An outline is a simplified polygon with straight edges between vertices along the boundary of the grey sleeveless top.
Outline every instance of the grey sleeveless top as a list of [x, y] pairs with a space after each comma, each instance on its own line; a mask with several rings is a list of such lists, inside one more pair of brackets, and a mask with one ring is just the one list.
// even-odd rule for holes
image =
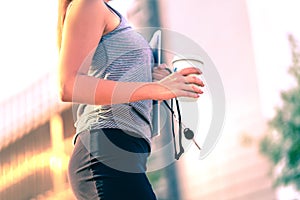
[[[126, 82], [152, 82], [152, 68], [154, 64], [154, 60], [152, 51], [147, 41], [129, 25], [125, 18], [118, 12], [112, 8], [107, 4], [108, 7], [120, 17], [120, 25], [111, 32], [105, 35], [103, 35], [98, 45], [92, 60], [92, 62], [87, 75], [103, 79]], [[151, 138], [151, 133], [152, 127], [151, 122], [152, 100], [144, 100], [130, 103], [97, 106], [99, 105], [94, 105], [80, 104], [77, 109], [77, 121], [75, 122], [76, 132], [75, 139], [79, 133], [86, 130], [106, 128], [116, 128], [135, 133], [145, 138], [149, 143]]]

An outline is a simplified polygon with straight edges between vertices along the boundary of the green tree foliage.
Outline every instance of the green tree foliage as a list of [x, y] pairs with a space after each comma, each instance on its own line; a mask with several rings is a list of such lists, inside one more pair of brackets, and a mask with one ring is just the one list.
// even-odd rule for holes
[[260, 143], [260, 151], [271, 160], [273, 167], [273, 173], [275, 177], [275, 186], [284, 185], [294, 185], [300, 192], [300, 52], [299, 45], [292, 35], [288, 37], [291, 45], [293, 62], [289, 69], [291, 76], [295, 79], [296, 85], [286, 91], [281, 92], [282, 105], [276, 109], [276, 113], [273, 119], [269, 122], [270, 132], [264, 137]]

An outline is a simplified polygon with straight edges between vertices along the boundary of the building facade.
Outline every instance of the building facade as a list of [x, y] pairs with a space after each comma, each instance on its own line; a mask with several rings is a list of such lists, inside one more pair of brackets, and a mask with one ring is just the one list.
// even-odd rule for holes
[[178, 171], [181, 191], [181, 199], [185, 200], [208, 199], [236, 200], [267, 199], [277, 199], [272, 185], [272, 181], [269, 175], [270, 170], [268, 161], [260, 155], [258, 148], [258, 142], [266, 127], [266, 123], [260, 110], [259, 94], [253, 48], [251, 38], [251, 33], [246, 1], [242, 0], [230, 0], [226, 1], [216, 0], [207, 1], [201, 0], [192, 0], [184, 2], [175, 0], [166, 0], [159, 3], [162, 27], [178, 32], [193, 40], [205, 50], [214, 63], [222, 79], [226, 98], [226, 116], [222, 134], [215, 148], [205, 159], [201, 160], [196, 148], [192, 146], [183, 159], [178, 163], [180, 167]]

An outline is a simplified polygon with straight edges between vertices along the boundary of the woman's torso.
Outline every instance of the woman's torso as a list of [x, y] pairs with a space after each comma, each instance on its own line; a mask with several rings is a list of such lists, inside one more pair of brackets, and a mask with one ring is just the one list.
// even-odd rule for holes
[[[97, 47], [90, 67], [88, 73], [89, 76], [116, 81], [133, 82], [152, 82], [152, 68], [154, 64], [152, 51], [147, 42], [140, 34], [134, 31], [123, 16], [108, 5], [108, 8], [121, 20], [117, 26], [115, 18], [111, 17], [113, 24], [107, 30], [102, 37]], [[77, 111], [77, 120], [75, 124], [77, 134], [87, 129], [112, 128], [117, 128], [136, 133], [144, 137], [150, 142], [151, 132], [152, 128], [151, 121], [152, 100], [144, 100], [136, 102], [120, 104], [100, 106], [93, 105], [79, 104]]]

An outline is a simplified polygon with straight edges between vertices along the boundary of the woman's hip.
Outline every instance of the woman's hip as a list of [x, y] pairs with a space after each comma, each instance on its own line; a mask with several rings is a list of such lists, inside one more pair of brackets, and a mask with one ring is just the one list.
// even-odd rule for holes
[[[150, 147], [147, 141], [141, 138], [129, 135], [118, 129], [103, 129], [88, 131], [79, 135], [76, 142], [69, 164], [69, 180], [75, 195], [79, 199], [102, 199], [99, 197], [107, 197], [117, 195], [115, 191], [119, 190], [118, 194], [129, 195], [131, 199], [135, 199], [132, 195], [140, 196], [141, 195], [152, 197], [148, 199], [155, 199], [155, 196], [152, 190], [152, 188], [145, 174], [146, 168], [146, 162], [150, 152]], [[142, 187], [138, 190], [141, 192], [135, 192], [138, 187]], [[116, 198], [107, 198], [111, 200]]]

